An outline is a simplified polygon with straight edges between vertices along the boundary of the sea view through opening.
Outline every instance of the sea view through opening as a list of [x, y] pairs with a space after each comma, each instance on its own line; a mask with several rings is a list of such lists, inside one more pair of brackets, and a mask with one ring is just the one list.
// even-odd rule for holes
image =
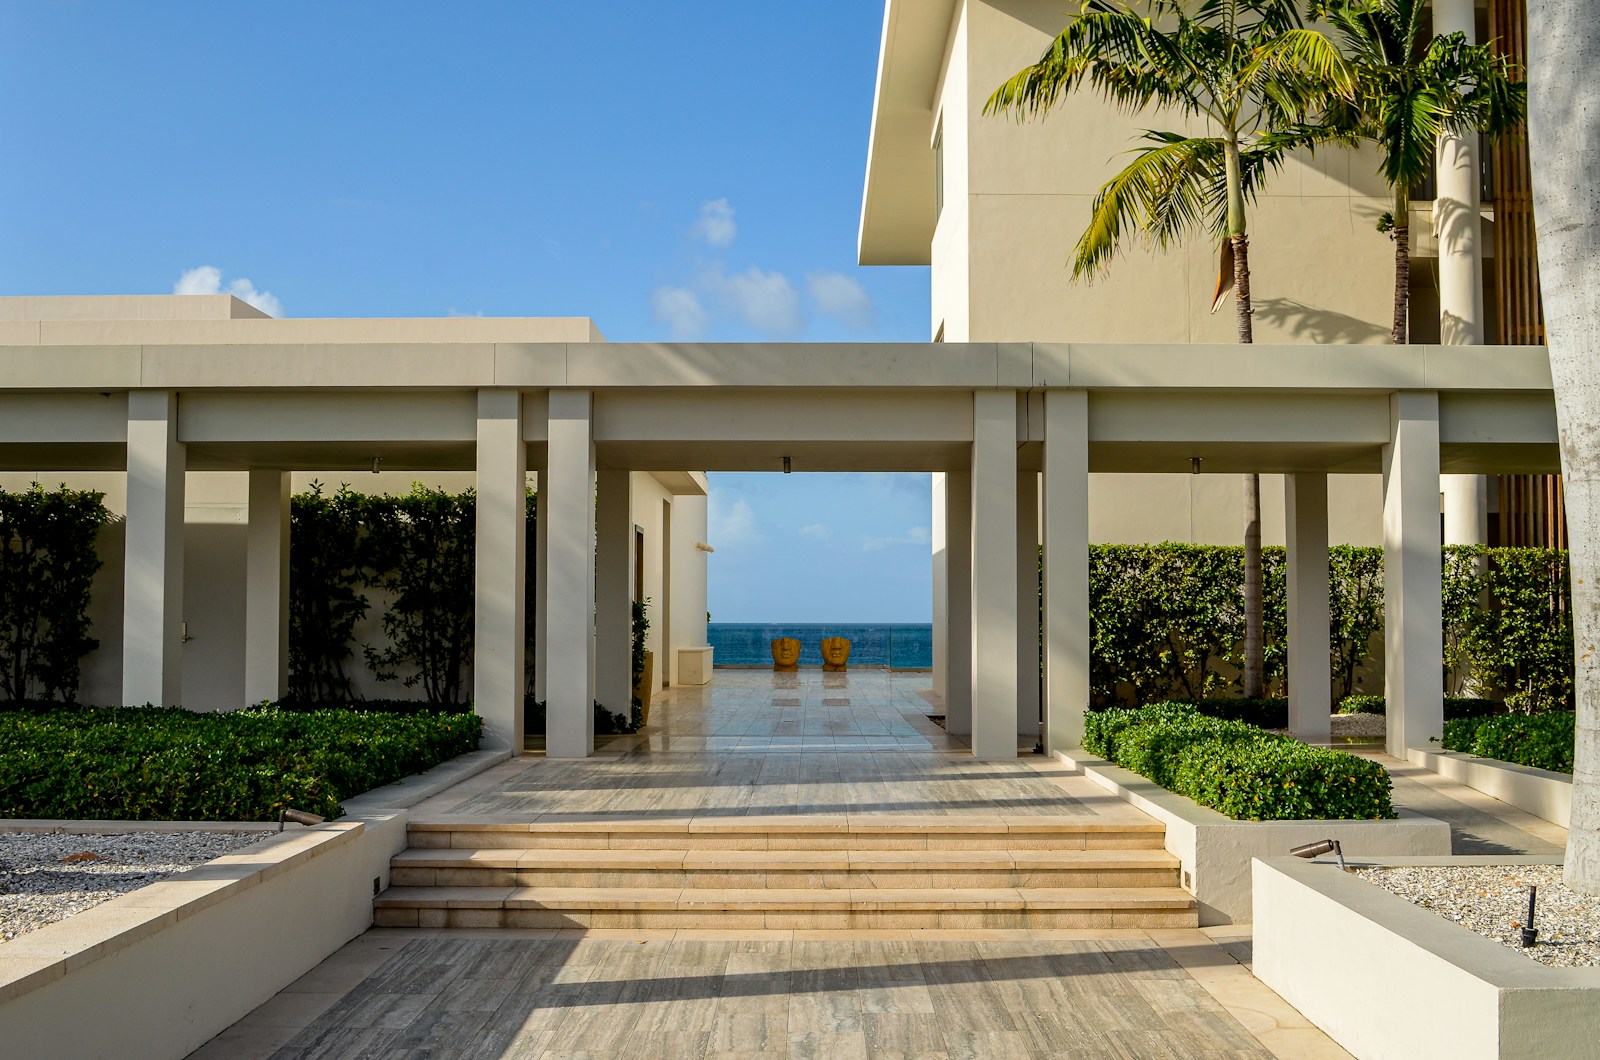
[[851, 641], [849, 665], [853, 667], [903, 669], [930, 669], [932, 665], [932, 624], [763, 624], [709, 623], [707, 629], [715, 666], [772, 666], [771, 640], [781, 637], [796, 638], [802, 643], [801, 666], [821, 666], [820, 642], [827, 637], [843, 637]]

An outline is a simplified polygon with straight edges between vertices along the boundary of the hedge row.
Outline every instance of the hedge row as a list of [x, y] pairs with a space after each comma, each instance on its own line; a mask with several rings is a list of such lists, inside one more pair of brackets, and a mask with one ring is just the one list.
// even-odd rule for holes
[[[1480, 717], [1507, 712], [1505, 706], [1491, 699], [1445, 696], [1443, 704], [1443, 716], [1445, 720]], [[1337, 712], [1343, 714], [1360, 713], [1382, 715], [1386, 714], [1386, 697], [1378, 695], [1358, 695], [1346, 697], [1336, 707]]]
[[390, 714], [329, 710], [301, 713], [265, 709], [201, 714], [177, 708], [85, 708], [0, 712], [0, 817], [79, 819], [273, 821], [281, 808], [292, 807], [332, 818], [341, 814], [340, 801], [405, 777], [477, 748], [483, 723], [476, 714]]
[[1388, 773], [1380, 765], [1346, 753], [1306, 746], [1291, 738], [1267, 733], [1245, 722], [1208, 717], [1189, 704], [1161, 703], [1134, 710], [1111, 710], [1086, 714], [1085, 749], [1147, 778], [1165, 788], [1238, 820], [1385, 819], [1394, 817]]
[[[1236, 687], [1243, 661], [1242, 548], [1167, 543], [1158, 545], [1097, 545], [1090, 548], [1091, 703], [1098, 707], [1176, 700], [1197, 701], [1215, 698]], [[1454, 546], [1444, 550], [1442, 600], [1446, 689], [1464, 698], [1492, 699], [1524, 711], [1570, 708], [1574, 665], [1567, 553], [1548, 550]], [[1383, 550], [1338, 545], [1330, 549], [1330, 665], [1338, 700], [1361, 693], [1360, 678], [1383, 629]], [[1281, 693], [1286, 667], [1285, 550], [1263, 549], [1263, 582], [1266, 677]]]
[[1573, 712], [1557, 711], [1537, 715], [1505, 714], [1489, 717], [1460, 718], [1445, 721], [1442, 745], [1446, 750], [1463, 752], [1526, 766], [1570, 774], [1573, 770], [1576, 716]]

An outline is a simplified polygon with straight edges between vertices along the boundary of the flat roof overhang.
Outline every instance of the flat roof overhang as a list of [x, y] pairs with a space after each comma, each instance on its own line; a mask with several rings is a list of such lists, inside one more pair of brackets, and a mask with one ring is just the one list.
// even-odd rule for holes
[[[1548, 355], [1544, 347], [1070, 344], [607, 344], [571, 343], [306, 344], [296, 341], [215, 346], [200, 340], [177, 346], [0, 345], [0, 469], [24, 471], [117, 470], [124, 466], [128, 391], [161, 388], [179, 393], [179, 438], [195, 471], [271, 467], [360, 472], [379, 456], [388, 470], [471, 470], [476, 457], [477, 393], [485, 388], [521, 391], [530, 468], [543, 465], [549, 389], [591, 391], [598, 465], [654, 472], [778, 470], [787, 455], [796, 471], [939, 471], [969, 466], [973, 391], [1003, 388], [1017, 393], [1019, 467], [1038, 469], [1047, 392], [1067, 388], [1088, 392], [1091, 470], [1181, 474], [1198, 455], [1206, 472], [1377, 472], [1389, 433], [1390, 394], [1406, 391], [1438, 392], [1441, 467], [1445, 472], [1514, 473], [1557, 469], [1556, 428]], [[693, 476], [671, 489], [700, 493]]]
[[860, 265], [925, 265], [931, 262], [931, 242], [936, 220], [934, 153], [932, 143], [936, 91], [957, 0], [887, 0], [872, 118], [858, 241], [858, 258]]

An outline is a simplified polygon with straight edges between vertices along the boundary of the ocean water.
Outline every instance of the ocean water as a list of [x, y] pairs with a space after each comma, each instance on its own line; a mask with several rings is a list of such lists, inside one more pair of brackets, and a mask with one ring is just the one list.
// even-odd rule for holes
[[708, 641], [714, 649], [714, 664], [721, 666], [771, 666], [770, 642], [779, 636], [799, 639], [802, 646], [801, 666], [821, 666], [820, 641], [826, 637], [841, 636], [851, 640], [852, 646], [849, 664], [854, 667], [874, 667], [923, 669], [932, 667], [932, 626], [928, 624], [747, 624], [713, 623], [708, 625]]

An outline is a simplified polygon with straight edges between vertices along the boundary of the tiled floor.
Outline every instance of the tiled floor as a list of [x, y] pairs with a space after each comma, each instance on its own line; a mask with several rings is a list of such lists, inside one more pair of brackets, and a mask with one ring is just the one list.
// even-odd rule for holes
[[612, 738], [586, 760], [547, 760], [537, 754], [520, 758], [415, 808], [418, 816], [445, 814], [500, 818], [536, 818], [548, 814], [648, 817], [892, 813], [937, 816], [954, 814], [1128, 817], [1127, 806], [1041, 756], [1027, 754], [1015, 761], [977, 761], [961, 739], [949, 736], [927, 716], [941, 710], [928, 692], [926, 673], [718, 671], [712, 686], [674, 688], [654, 703], [649, 727], [637, 735]]
[[[204, 1060], [386, 1057], [474, 1058], [797, 1057], [839, 1058], [1208, 1057], [1342, 1057], [1346, 1055], [1238, 963], [1248, 944], [1194, 930], [789, 931], [373, 929], [194, 1054]], [[956, 815], [1024, 831], [1049, 818], [1123, 823], [1149, 820], [1080, 776], [1031, 753], [1013, 761], [979, 761], [926, 717], [940, 711], [923, 674], [718, 671], [712, 687], [674, 689], [656, 703], [646, 732], [608, 741], [587, 761], [559, 761], [525, 754], [414, 807], [412, 819], [518, 821], [579, 818], [694, 819], [807, 815], [935, 820]]]
[[1032, 1058], [1341, 1057], [1345, 1055], [1200, 931], [1039, 933], [1010, 932], [964, 933], [721, 932], [410, 932], [374, 930], [194, 1055], [197, 1060], [399, 1057], [478, 1058], [814, 1057], [819, 1058]]

